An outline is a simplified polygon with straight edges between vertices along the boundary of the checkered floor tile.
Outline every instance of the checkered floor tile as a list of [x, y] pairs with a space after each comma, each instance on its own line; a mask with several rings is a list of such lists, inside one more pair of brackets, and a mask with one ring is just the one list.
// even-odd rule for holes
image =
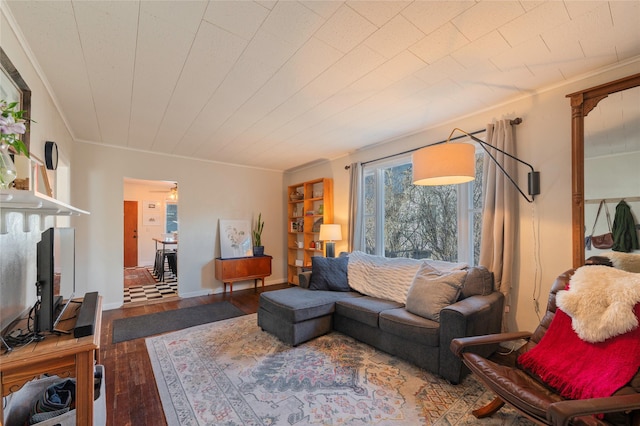
[[[178, 291], [177, 279], [168, 268], [165, 270], [164, 277], [165, 281], [152, 284], [127, 288], [124, 289], [124, 304], [128, 303], [143, 302], [164, 299], [172, 297], [177, 297]], [[149, 270], [157, 281], [157, 277], [153, 274], [153, 267], [149, 267]]]

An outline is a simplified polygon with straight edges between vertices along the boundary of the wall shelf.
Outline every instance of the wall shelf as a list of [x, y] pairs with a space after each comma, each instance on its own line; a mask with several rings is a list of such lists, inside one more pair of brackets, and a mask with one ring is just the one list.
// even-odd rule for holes
[[53, 191], [43, 162], [31, 153], [29, 157], [15, 155], [14, 162], [20, 174], [27, 178], [28, 189], [0, 189], [0, 234], [7, 234], [6, 215], [10, 213], [21, 213], [24, 218], [24, 232], [31, 232], [28, 216], [37, 215], [41, 217], [40, 223], [43, 227], [45, 216], [77, 216], [90, 213], [57, 200], [53, 196]]
[[[90, 214], [89, 212], [79, 209], [64, 203], [46, 195], [33, 191], [28, 190], [6, 189], [0, 190], [0, 214], [2, 218], [0, 226], [0, 234], [6, 234], [6, 214], [13, 212], [22, 213], [26, 217], [30, 215], [49, 216], [78, 216], [84, 214]], [[28, 225], [29, 221], [25, 219], [25, 232], [29, 232]]]
[[56, 215], [69, 216], [74, 215], [89, 214], [89, 212], [71, 206], [46, 195], [26, 190], [6, 189], [0, 190], [0, 209], [3, 211], [25, 211], [37, 214]]

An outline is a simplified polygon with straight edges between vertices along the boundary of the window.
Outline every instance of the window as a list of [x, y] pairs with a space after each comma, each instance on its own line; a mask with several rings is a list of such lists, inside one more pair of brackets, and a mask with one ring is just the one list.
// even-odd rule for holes
[[178, 232], [178, 207], [177, 203], [173, 202], [166, 202], [166, 213], [165, 217], [166, 217], [165, 225], [166, 233]]
[[366, 253], [392, 257], [429, 258], [440, 260], [476, 264], [479, 257], [482, 208], [482, 152], [476, 155], [476, 180], [462, 185], [432, 186], [417, 186], [412, 184], [412, 165], [410, 156], [405, 156], [389, 161], [374, 163], [364, 166], [363, 185], [363, 241], [361, 246]]

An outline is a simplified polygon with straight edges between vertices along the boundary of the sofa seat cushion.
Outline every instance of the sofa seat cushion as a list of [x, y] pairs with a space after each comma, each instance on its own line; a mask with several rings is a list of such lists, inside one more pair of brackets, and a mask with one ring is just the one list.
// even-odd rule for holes
[[435, 347], [439, 347], [439, 335], [440, 323], [411, 313], [404, 308], [388, 309], [381, 312], [379, 317], [379, 326], [382, 331], [392, 334], [417, 343]]
[[378, 321], [379, 313], [386, 310], [403, 307], [404, 305], [400, 303], [388, 300], [367, 296], [341, 300], [336, 303], [336, 313], [343, 316], [368, 325], [372, 327], [378, 328]]
[[335, 301], [347, 298], [358, 298], [363, 296], [357, 292], [311, 291], [297, 287], [290, 288], [262, 293], [261, 292], [259, 302], [260, 307], [269, 312], [280, 317], [281, 319], [290, 323], [296, 323], [310, 319], [332, 314], [335, 310]]

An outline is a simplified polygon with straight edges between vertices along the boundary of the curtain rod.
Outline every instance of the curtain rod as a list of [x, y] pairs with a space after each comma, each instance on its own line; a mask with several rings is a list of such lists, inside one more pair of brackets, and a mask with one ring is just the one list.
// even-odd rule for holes
[[[420, 149], [424, 148], [428, 146], [441, 144], [447, 142], [447, 140], [443, 140], [438, 142], [433, 143], [423, 146], [415, 148], [398, 153], [393, 154], [382, 157], [364, 162], [360, 163], [363, 165], [382, 160], [411, 153]], [[510, 121], [510, 125], [517, 125], [522, 123], [522, 118], [518, 117]], [[486, 132], [486, 128], [469, 133], [470, 135], [474, 135]], [[462, 135], [449, 139], [449, 141], [452, 141], [468, 137], [466, 135]], [[344, 170], [349, 170], [351, 165], [346, 165]]]

